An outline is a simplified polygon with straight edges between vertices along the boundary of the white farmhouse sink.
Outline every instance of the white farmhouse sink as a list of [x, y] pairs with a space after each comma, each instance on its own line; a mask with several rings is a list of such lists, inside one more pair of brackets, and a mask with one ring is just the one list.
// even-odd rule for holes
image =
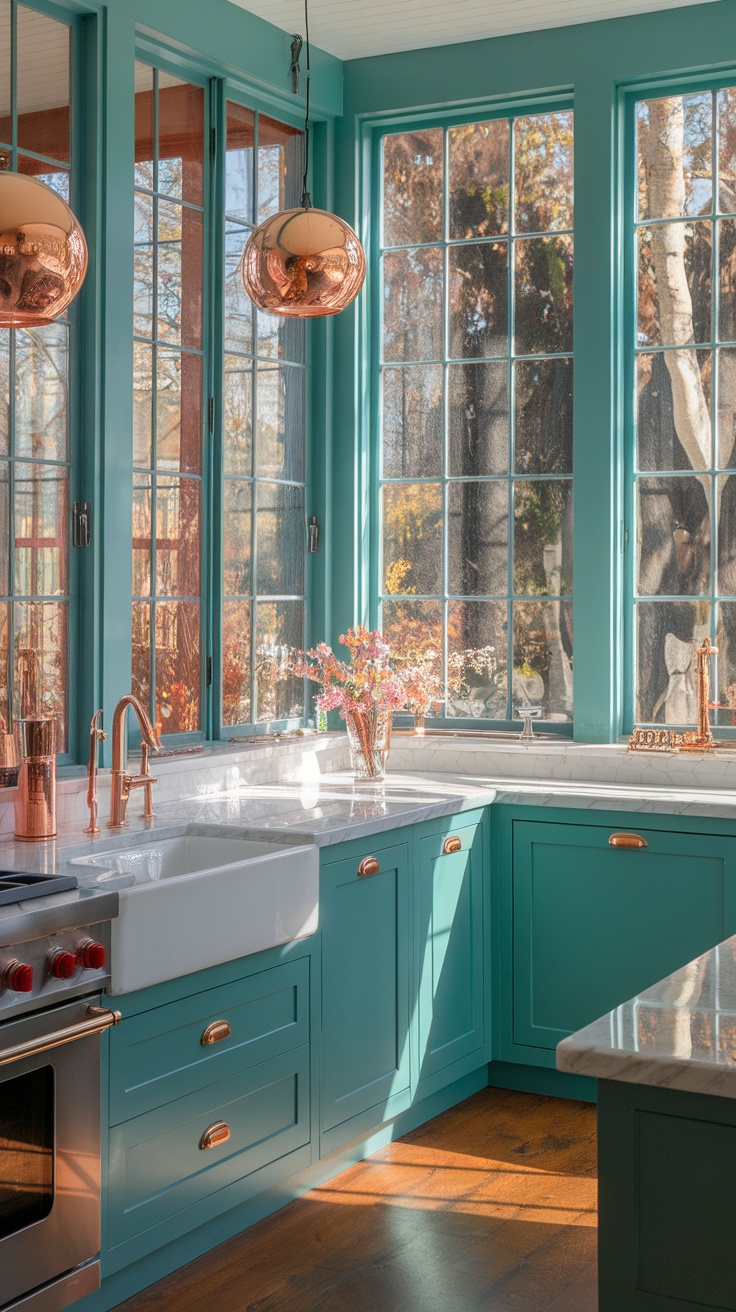
[[96, 882], [115, 884], [125, 878], [126, 886], [119, 888], [120, 910], [112, 925], [112, 994], [129, 992], [313, 934], [318, 924], [319, 860], [315, 846], [265, 842], [245, 838], [186, 834], [73, 859], [69, 864], [100, 872]]

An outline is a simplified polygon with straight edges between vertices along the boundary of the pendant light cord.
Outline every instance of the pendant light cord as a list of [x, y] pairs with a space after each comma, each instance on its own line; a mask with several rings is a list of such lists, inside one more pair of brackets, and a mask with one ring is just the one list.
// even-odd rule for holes
[[308, 16], [308, 0], [305, 0], [305, 35], [306, 57], [306, 103], [305, 126], [304, 163], [303, 183], [301, 205], [305, 209], [311, 208], [311, 198], [308, 191], [309, 141], [310, 86], [311, 81], [310, 68], [310, 50]]

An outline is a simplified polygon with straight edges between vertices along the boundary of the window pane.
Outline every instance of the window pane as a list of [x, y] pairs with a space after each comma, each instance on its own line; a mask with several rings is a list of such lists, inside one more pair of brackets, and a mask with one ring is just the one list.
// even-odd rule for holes
[[443, 522], [441, 485], [436, 483], [388, 484], [383, 489], [383, 582], [385, 594], [439, 594], [442, 587], [442, 534]]
[[736, 476], [722, 476], [717, 479], [718, 513], [718, 592], [722, 595], [736, 597]]
[[507, 713], [507, 652], [508, 608], [505, 602], [459, 601], [449, 603], [447, 624], [448, 646], [447, 687], [447, 714], [451, 717], [465, 718], [504, 719]]
[[[383, 258], [384, 299], [383, 320], [383, 356], [386, 361], [417, 360], [436, 360], [441, 358], [443, 334], [442, 322], [443, 262], [442, 252], [439, 247], [388, 253]], [[421, 304], [421, 314], [417, 314], [417, 307]]]
[[0, 607], [0, 714], [8, 726], [11, 722], [8, 678], [9, 620], [9, 603], [1, 602]]
[[275, 121], [263, 115], [258, 116], [258, 223], [262, 222], [271, 215], [281, 210], [298, 206], [301, 198], [303, 163], [303, 134], [297, 129]]
[[[10, 419], [10, 330], [0, 329], [0, 455], [9, 454]], [[16, 340], [19, 335], [16, 329], [15, 334]]]
[[440, 128], [422, 131], [385, 136], [383, 144], [383, 165], [384, 195], [383, 202], [384, 246], [414, 245], [440, 240], [443, 234], [442, 204], [443, 186], [443, 133]]
[[[712, 226], [709, 221], [660, 224], [639, 230], [638, 320], [640, 345], [685, 345], [709, 340], [711, 335], [711, 264]], [[660, 295], [660, 286], [666, 290]]]
[[14, 648], [14, 716], [54, 715], [57, 719], [57, 752], [67, 751], [68, 602], [19, 602], [13, 606], [15, 635]]
[[713, 140], [712, 97], [709, 92], [638, 102], [636, 117], [638, 185], [638, 216], [640, 220], [699, 215], [709, 210], [712, 202], [712, 144]]
[[515, 364], [515, 470], [520, 473], [571, 473], [573, 458], [573, 363], [571, 359], [520, 361]]
[[286, 318], [257, 311], [256, 316], [258, 332], [257, 352], [259, 356], [270, 358], [287, 360], [296, 363], [303, 363], [305, 358], [305, 325], [303, 320]]
[[226, 227], [225, 244], [225, 274], [224, 303], [225, 325], [225, 350], [247, 354], [253, 354], [253, 324], [254, 306], [244, 287], [240, 271], [240, 263], [244, 246], [248, 236], [248, 230], [229, 222]]
[[697, 699], [695, 650], [710, 633], [710, 605], [706, 602], [662, 601], [658, 602], [642, 602], [637, 605], [637, 699], [635, 713], [637, 722], [692, 725], [697, 723]]
[[449, 130], [450, 192], [450, 236], [455, 240], [507, 234], [509, 225], [510, 158], [510, 135], [508, 119], [499, 119], [483, 123], [463, 125]]
[[164, 348], [157, 350], [157, 383], [156, 434], [157, 464], [159, 468], [174, 469], [184, 473], [199, 474], [201, 469], [202, 431], [202, 361], [201, 355]]
[[515, 711], [540, 705], [543, 719], [565, 721], [572, 719], [573, 689], [572, 671], [573, 651], [572, 602], [567, 601], [550, 601], [545, 603], [533, 602], [515, 602], [513, 608], [513, 664], [512, 698]]
[[570, 111], [518, 118], [515, 122], [515, 231], [521, 233], [565, 230], [573, 228], [573, 115]]
[[154, 70], [148, 66], [136, 61], [135, 71], [135, 185], [152, 191], [155, 185], [154, 170]]
[[133, 576], [132, 591], [134, 596], [142, 597], [151, 596], [151, 554], [152, 518], [152, 481], [149, 475], [134, 474], [133, 483]]
[[[679, 350], [641, 354], [637, 358], [637, 460], [639, 468], [650, 470], [706, 469], [711, 467], [712, 453], [710, 403], [711, 399], [712, 355], [710, 351]], [[675, 409], [675, 395], [678, 403], [679, 435]]]
[[18, 143], [21, 148], [56, 159], [68, 161], [70, 157], [70, 88], [71, 54], [70, 27], [22, 5], [17, 6], [17, 120]]
[[135, 207], [134, 232], [135, 236], [134, 257], [134, 333], [144, 337], [153, 337], [154, 241], [154, 205], [151, 197], [137, 192], [135, 199]]
[[148, 468], [152, 465], [153, 406], [153, 349], [148, 345], [136, 342], [133, 349], [134, 353], [133, 373], [134, 389], [133, 418], [133, 466]]
[[[3, 460], [0, 464], [0, 595], [8, 595], [10, 587], [10, 493], [9, 489], [10, 471], [10, 463]], [[6, 621], [5, 611], [3, 607], [2, 612], [2, 622]]]
[[0, 0], [0, 142], [10, 146], [12, 140], [11, 105], [11, 9], [10, 0]]
[[202, 205], [204, 200], [204, 89], [188, 84], [160, 70], [158, 105], [159, 151], [158, 191], [196, 205]]
[[150, 656], [152, 646], [151, 639], [151, 603], [145, 601], [133, 602], [132, 611], [132, 691], [142, 702], [144, 706], [150, 705], [151, 691], [151, 679]]
[[724, 349], [718, 352], [718, 462], [720, 468], [733, 468], [736, 464], [736, 349]]
[[196, 731], [200, 726], [200, 609], [198, 601], [172, 601], [155, 603], [156, 683], [156, 718], [160, 733], [170, 734]]
[[226, 102], [226, 150], [225, 163], [226, 211], [228, 215], [250, 222], [254, 221], [254, 163], [255, 115], [253, 111], [232, 102]]
[[259, 366], [257, 376], [257, 401], [256, 424], [257, 476], [302, 481], [304, 476], [304, 389], [305, 375], [302, 369], [287, 366], [279, 368]]
[[561, 236], [525, 240], [515, 243], [515, 352], [520, 355], [543, 353], [548, 354], [573, 351], [573, 252], [572, 237]]
[[260, 482], [257, 489], [257, 529], [258, 551], [257, 592], [262, 595], [300, 596], [304, 591], [305, 524], [303, 488]]
[[508, 350], [508, 244], [504, 242], [493, 242], [451, 247], [449, 254], [450, 355], [457, 359], [503, 355]]
[[252, 475], [252, 410], [253, 398], [252, 363], [237, 356], [226, 355], [224, 370], [223, 461], [225, 474]]
[[718, 609], [719, 621], [716, 642], [719, 652], [717, 663], [717, 687], [715, 701], [730, 709], [726, 710], [715, 709], [712, 712], [712, 723], [722, 726], [736, 727], [736, 602], [726, 602], [720, 604]]
[[226, 601], [223, 605], [223, 666], [222, 675], [223, 723], [230, 726], [247, 723], [251, 717], [251, 639], [250, 630], [251, 606], [249, 602], [237, 601]]
[[161, 596], [193, 597], [198, 595], [200, 588], [201, 518], [201, 484], [198, 479], [169, 477], [159, 474], [156, 480], [156, 595]]
[[15, 468], [14, 515], [14, 584], [16, 596], [51, 596], [68, 592], [67, 559], [68, 469], [63, 466], [18, 463]]
[[387, 368], [382, 371], [383, 418], [382, 427], [382, 460], [384, 477], [424, 477], [441, 475], [443, 460], [443, 371], [441, 366], [413, 366], [399, 369]]
[[253, 488], [251, 483], [226, 479], [224, 487], [223, 539], [223, 588], [227, 595], [248, 595], [251, 590], [251, 571], [250, 567], [251, 549]]
[[298, 601], [259, 602], [256, 607], [256, 672], [257, 715], [259, 722], [302, 717], [304, 710], [304, 681], [289, 673], [290, 652], [304, 646], [304, 604]]
[[538, 595], [563, 596], [572, 594], [573, 574], [573, 511], [572, 480], [539, 480], [514, 483], [514, 594], [519, 595]]
[[15, 331], [15, 455], [64, 461], [68, 459], [68, 403], [69, 327], [59, 323], [26, 331]]
[[508, 590], [508, 568], [509, 546], [508, 536], [509, 484], [504, 480], [496, 481], [450, 483], [448, 491], [448, 539], [449, 571], [448, 588], [451, 595], [506, 595]]
[[449, 398], [448, 403], [449, 471], [454, 476], [479, 476], [506, 472], [508, 468], [510, 415], [507, 362], [488, 363], [451, 364], [448, 369]]
[[736, 287], [734, 279], [734, 270], [736, 266], [736, 220], [727, 219], [718, 223], [719, 258], [720, 272], [720, 287], [718, 323], [718, 339], [724, 341], [736, 341]]
[[667, 478], [640, 478], [637, 483], [638, 531], [638, 561], [637, 592], [643, 596], [678, 596], [700, 594], [711, 590], [710, 559], [710, 527], [709, 492], [698, 478], [690, 477]]
[[736, 213], [736, 88], [731, 87], [719, 91], [717, 95], [718, 110], [719, 192], [718, 208], [724, 213]]
[[435, 653], [437, 672], [441, 674], [442, 653], [442, 603], [438, 601], [403, 600], [384, 600], [382, 604], [382, 630], [391, 647], [392, 657], [409, 661]]
[[184, 346], [197, 349], [202, 344], [202, 215], [197, 211], [166, 201], [158, 201], [158, 332], [161, 339], [179, 343]]

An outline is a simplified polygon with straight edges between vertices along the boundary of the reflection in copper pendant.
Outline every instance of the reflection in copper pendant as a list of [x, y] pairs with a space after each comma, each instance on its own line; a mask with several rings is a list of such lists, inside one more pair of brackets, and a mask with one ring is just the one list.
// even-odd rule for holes
[[25, 328], [49, 324], [65, 311], [80, 289], [86, 273], [88, 258], [84, 234], [73, 213], [58, 193], [37, 179], [13, 172], [0, 172], [0, 328]]
[[357, 297], [365, 278], [365, 255], [360, 241], [353, 229], [337, 215], [307, 205], [279, 212], [256, 229], [246, 243], [241, 262], [241, 274], [245, 288], [259, 309], [282, 316], [304, 318], [326, 316], [339, 313]]

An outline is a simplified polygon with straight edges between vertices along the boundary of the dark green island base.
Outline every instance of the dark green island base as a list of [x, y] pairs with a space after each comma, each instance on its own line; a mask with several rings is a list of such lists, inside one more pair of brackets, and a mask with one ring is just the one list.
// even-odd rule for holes
[[736, 1310], [736, 1101], [722, 1097], [610, 1080], [598, 1081], [599, 1176], [599, 1312], [701, 1312], [704, 1308]]

